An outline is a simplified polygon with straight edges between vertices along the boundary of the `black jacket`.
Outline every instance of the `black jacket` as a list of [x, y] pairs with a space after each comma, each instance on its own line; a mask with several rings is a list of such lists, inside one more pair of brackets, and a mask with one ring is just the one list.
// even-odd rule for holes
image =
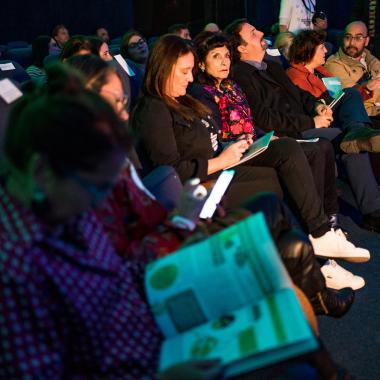
[[291, 82], [283, 68], [276, 63], [269, 61], [266, 62], [268, 66], [265, 73], [261, 72], [256, 68], [248, 63], [241, 61], [233, 66], [232, 71], [232, 77], [241, 87], [245, 93], [251, 108], [254, 123], [258, 127], [266, 131], [275, 130], [277, 136], [282, 136], [299, 137], [301, 132], [315, 127], [313, 117], [315, 114], [314, 109], [317, 99], [308, 93], [298, 88]]
[[137, 137], [137, 152], [143, 167], [143, 175], [149, 172], [156, 167], [162, 165], [170, 165], [174, 167], [182, 181], [186, 180], [193, 177], [199, 177], [202, 181], [207, 180], [208, 160], [214, 157], [219, 151], [213, 149], [211, 141], [211, 132], [214, 136], [214, 140], [218, 142], [218, 129], [213, 123], [211, 119], [203, 120], [197, 119], [192, 123], [187, 122], [178, 115], [171, 112], [163, 100], [156, 98], [146, 96], [140, 99], [132, 116], [131, 123]]

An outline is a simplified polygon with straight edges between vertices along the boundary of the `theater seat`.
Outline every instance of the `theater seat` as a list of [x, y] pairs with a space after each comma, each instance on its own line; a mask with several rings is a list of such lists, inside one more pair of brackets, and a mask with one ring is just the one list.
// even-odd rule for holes
[[8, 78], [17, 82], [21, 84], [31, 79], [29, 75], [27, 74], [25, 70], [20, 64], [15, 61], [7, 60], [0, 60], [0, 65], [5, 64], [9, 64], [9, 63], [13, 64], [14, 68], [15, 69], [8, 70], [2, 71], [4, 70], [0, 70], [0, 79], [7, 78]]
[[3, 57], [4, 54], [8, 48], [7, 45], [0, 45], [0, 58]]
[[120, 46], [118, 45], [109, 45], [109, 53], [113, 56], [119, 54], [120, 54]]
[[111, 42], [110, 40], [109, 45], [115, 45], [120, 46], [122, 39], [122, 37], [119, 37], [111, 39]]
[[27, 47], [30, 45], [27, 42], [23, 41], [12, 41], [7, 43], [8, 49], [21, 48]]
[[183, 186], [175, 169], [170, 166], [164, 165], [156, 168], [143, 178], [142, 181], [146, 187], [167, 210], [171, 211], [177, 206], [179, 199]]
[[32, 48], [30, 47], [25, 47], [21, 48], [16, 48], [8, 49], [4, 54], [3, 58], [8, 60], [15, 61], [25, 68], [25, 69], [32, 64], [33, 59], [32, 58]]

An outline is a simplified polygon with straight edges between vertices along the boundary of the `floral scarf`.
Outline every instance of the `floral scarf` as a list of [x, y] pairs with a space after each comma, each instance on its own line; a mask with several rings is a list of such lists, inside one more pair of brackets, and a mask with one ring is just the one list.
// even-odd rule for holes
[[254, 141], [256, 137], [255, 130], [252, 119], [250, 107], [244, 93], [238, 85], [234, 81], [227, 79], [222, 82], [219, 90], [211, 86], [205, 85], [204, 89], [214, 97], [214, 100], [218, 105], [222, 121], [222, 140], [227, 141], [236, 140], [240, 135], [247, 134], [251, 134]]

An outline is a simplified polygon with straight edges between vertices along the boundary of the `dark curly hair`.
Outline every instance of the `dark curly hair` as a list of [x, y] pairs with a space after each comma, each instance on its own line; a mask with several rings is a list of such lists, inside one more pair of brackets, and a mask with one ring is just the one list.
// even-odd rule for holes
[[313, 58], [315, 54], [317, 47], [325, 42], [325, 36], [321, 33], [317, 31], [313, 30], [304, 30], [297, 35], [294, 39], [290, 47], [289, 52], [289, 58], [290, 62], [296, 64], [300, 63], [305, 64], [309, 63]]
[[201, 63], [205, 63], [206, 58], [209, 52], [215, 48], [226, 47], [229, 51], [232, 57], [231, 47], [228, 39], [226, 35], [221, 34], [217, 34], [210, 32], [204, 31], [197, 35], [194, 40], [194, 44], [196, 49], [197, 56], [196, 57], [197, 61], [194, 69], [195, 75], [200, 83], [215, 86], [217, 81], [205, 71], [200, 70], [199, 65]]

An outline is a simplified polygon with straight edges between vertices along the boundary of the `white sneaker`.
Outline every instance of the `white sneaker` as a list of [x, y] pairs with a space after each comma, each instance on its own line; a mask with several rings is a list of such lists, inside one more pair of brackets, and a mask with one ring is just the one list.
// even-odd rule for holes
[[353, 274], [339, 265], [333, 260], [329, 260], [321, 267], [321, 271], [324, 276], [326, 280], [326, 287], [338, 290], [348, 287], [356, 290], [364, 287], [365, 283], [364, 279], [361, 277]]
[[331, 230], [329, 231], [322, 236], [318, 238], [314, 238], [309, 234], [309, 238], [311, 242], [314, 249], [315, 255], [320, 257], [327, 258], [342, 259], [351, 262], [367, 262], [370, 258], [370, 252], [366, 249], [355, 247], [352, 243], [348, 241], [344, 233], [339, 229], [335, 231]]

